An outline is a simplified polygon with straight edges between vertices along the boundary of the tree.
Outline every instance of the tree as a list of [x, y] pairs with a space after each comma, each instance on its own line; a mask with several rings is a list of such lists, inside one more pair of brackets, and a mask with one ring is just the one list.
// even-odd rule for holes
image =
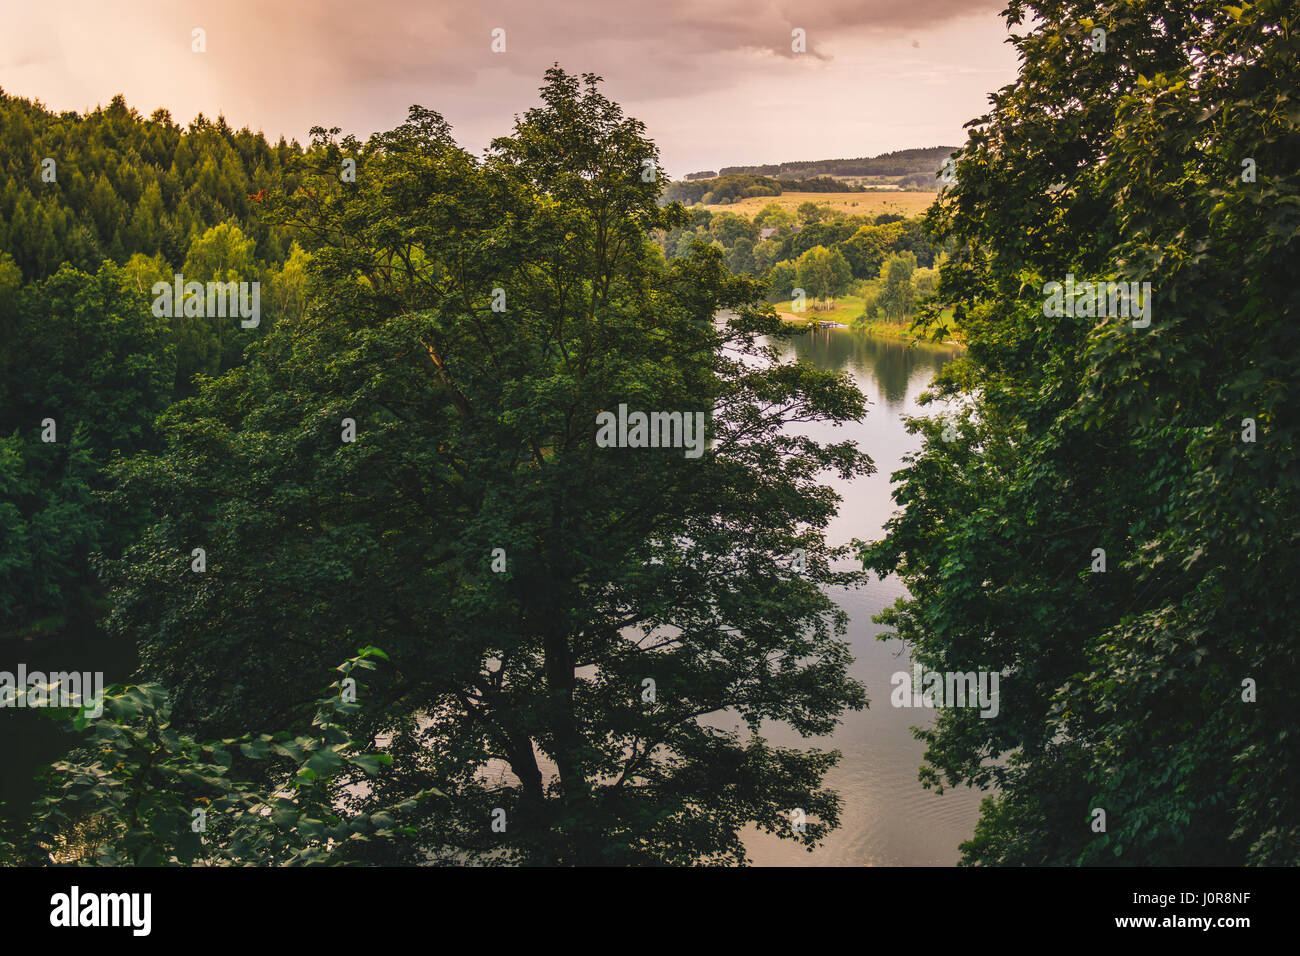
[[739, 215], [727, 213], [720, 213], [713, 216], [708, 227], [709, 233], [727, 248], [731, 247], [741, 238], [747, 239], [752, 243], [757, 237], [757, 231], [751, 221]]
[[19, 297], [22, 285], [22, 274], [11, 256], [6, 253], [0, 255], [0, 381], [9, 381], [9, 368], [13, 359], [13, 345], [18, 317]]
[[123, 270], [107, 262], [92, 276], [66, 266], [54, 276], [23, 289], [14, 351], [23, 356], [24, 374], [12, 380], [0, 419], [0, 429], [22, 428], [26, 434], [34, 433], [41, 418], [52, 417], [69, 433], [76, 427], [84, 428], [96, 459], [106, 461], [114, 452], [126, 455], [151, 446], [153, 421], [170, 400], [171, 351], [164, 320], [153, 317], [148, 297], [129, 287]]
[[298, 243], [293, 242], [289, 256], [281, 267], [274, 272], [270, 284], [268, 302], [272, 318], [277, 321], [282, 318], [299, 322], [305, 314], [308, 302], [308, 263], [310, 258]]
[[[548, 70], [542, 101], [479, 161], [457, 146], [439, 115], [416, 107], [405, 125], [360, 144], [317, 130], [303, 190], [278, 205], [311, 256], [312, 303], [304, 320], [286, 319], [249, 350], [249, 360], [168, 413], [166, 453], [122, 466], [125, 497], [162, 515], [117, 569], [112, 630], [140, 638], [146, 671], [171, 685], [180, 722], [226, 734], [252, 726], [293, 726], [307, 716], [303, 680], [344, 647], [382, 637], [394, 668], [378, 691], [390, 705], [366, 732], [387, 734], [394, 764], [361, 799], [401, 800], [434, 779], [449, 797], [431, 802], [402, 856], [557, 863], [743, 861], [742, 829], [750, 824], [812, 846], [838, 821], [839, 798], [820, 784], [835, 753], [770, 747], [757, 733], [762, 720], [782, 720], [804, 734], [827, 734], [844, 709], [864, 706], [863, 688], [848, 676], [843, 616], [822, 588], [859, 583], [860, 572], [837, 572], [823, 532], [838, 499], [818, 478], [829, 467], [846, 476], [870, 471], [870, 461], [850, 443], [824, 444], [784, 433], [790, 419], [842, 421], [863, 415], [863, 397], [846, 377], [800, 364], [781, 365], [765, 338], [793, 335], [761, 302], [763, 283], [729, 274], [719, 253], [697, 244], [688, 258], [665, 261], [649, 234], [685, 223], [680, 205], [658, 206], [660, 184], [640, 175], [658, 156], [642, 127], [601, 94], [597, 78]], [[707, 447], [607, 448], [596, 442], [598, 415], [621, 407], [677, 413], [707, 422]], [[332, 154], [343, 147], [358, 157], [357, 183], [340, 186]], [[207, 548], [206, 574], [188, 572], [191, 548]], [[809, 815], [805, 833], [790, 827], [794, 807]], [[355, 421], [355, 442], [340, 441], [343, 419]]]
[[678, 242], [673, 254], [673, 258], [680, 257], [685, 257], [689, 256], [695, 243], [703, 241], [703, 237], [700, 233], [688, 230], [681, 233]]
[[726, 255], [726, 261], [729, 269], [736, 274], [751, 273], [755, 272], [754, 243], [748, 238], [742, 236], [737, 238], [732, 248]]
[[934, 265], [934, 253], [930, 239], [926, 236], [919, 220], [904, 220], [878, 225], [862, 226], [835, 246], [848, 260], [855, 278], [875, 278], [890, 253], [912, 253], [919, 267], [928, 267]]
[[913, 275], [916, 269], [916, 257], [909, 252], [891, 255], [881, 267], [875, 301], [880, 310], [891, 320], [902, 320], [910, 315], [916, 300], [916, 290], [913, 284]]
[[134, 253], [123, 267], [124, 279], [126, 286], [142, 295], [153, 298], [153, 288], [159, 282], [164, 282], [171, 286], [174, 280], [174, 273], [161, 254], [147, 256], [142, 253]]
[[755, 244], [753, 248], [753, 260], [756, 273], [761, 274], [770, 270], [776, 263], [778, 244], [770, 240], [765, 240]]
[[65, 441], [68, 450], [62, 454], [53, 449], [24, 443], [17, 433], [0, 441], [0, 574], [0, 622], [22, 621], [42, 611], [64, 611], [79, 604], [81, 583], [89, 577], [88, 560], [90, 553], [102, 546], [105, 531], [103, 511], [92, 499], [92, 490], [98, 471], [89, 450], [84, 428], [77, 428]]
[[777, 235], [783, 236], [788, 234], [796, 221], [795, 216], [787, 210], [775, 203], [768, 203], [754, 216], [754, 227], [758, 230], [773, 228], [777, 230]]
[[912, 283], [915, 289], [917, 301], [924, 301], [932, 298], [937, 290], [938, 278], [938, 270], [933, 268], [917, 268], [912, 275]]
[[[173, 314], [172, 323], [178, 345], [177, 378], [177, 393], [186, 394], [191, 377], [197, 372], [211, 375], [239, 363], [245, 346], [262, 332], [261, 324], [251, 330], [243, 328], [238, 317], [226, 316], [193, 317]], [[246, 237], [237, 225], [221, 223], [194, 237], [181, 272], [185, 282], [251, 283], [260, 281], [255, 256], [255, 240]]]
[[165, 209], [159, 184], [155, 181], [150, 183], [135, 209], [129, 228], [129, 240], [131, 248], [147, 253], [155, 252], [159, 248], [160, 236], [159, 230], [165, 218]]
[[802, 254], [796, 262], [797, 280], [801, 288], [817, 302], [829, 302], [847, 290], [852, 278], [847, 262], [841, 254], [818, 245]]
[[[973, 124], [947, 201], [929, 211], [928, 224], [955, 252], [941, 265], [939, 296], [952, 303], [970, 352], [940, 375], [933, 396], [957, 401], [948, 416], [914, 421], [925, 448], [905, 470], [895, 498], [905, 509], [864, 557], [878, 573], [901, 572], [911, 596], [884, 615], [926, 670], [1002, 672], [998, 719], [963, 708], [944, 709], [930, 731], [923, 779], [935, 785], [995, 784], [964, 860], [979, 864], [1297, 864], [1300, 860], [1300, 798], [1289, 784], [1300, 772], [1292, 690], [1300, 678], [1300, 658], [1292, 634], [1300, 561], [1294, 538], [1300, 493], [1295, 444], [1300, 297], [1291, 272], [1298, 252], [1300, 116], [1289, 101], [1300, 77], [1295, 6], [1271, 1], [1239, 9], [1206, 2], [1110, 7], [1070, 3], [1013, 3], [1007, 13], [1022, 61], [1020, 79], [993, 96], [993, 110]], [[1049, 306], [1049, 283], [1151, 283], [1148, 300], [1067, 315]], [[1104, 56], [1092, 50], [1094, 28], [1113, 38]]]
[[772, 301], [778, 301], [792, 299], [793, 291], [798, 285], [797, 264], [792, 260], [784, 260], [774, 264], [771, 268], [768, 275], [768, 298]]
[[797, 208], [796, 212], [799, 222], [805, 225], [809, 225], [819, 223], [825, 218], [823, 208], [811, 201], [803, 201]]
[[785, 238], [781, 244], [783, 257], [797, 258], [805, 252], [817, 246], [833, 247], [852, 236], [858, 227], [855, 223], [847, 221], [816, 223], [804, 226], [799, 232]]

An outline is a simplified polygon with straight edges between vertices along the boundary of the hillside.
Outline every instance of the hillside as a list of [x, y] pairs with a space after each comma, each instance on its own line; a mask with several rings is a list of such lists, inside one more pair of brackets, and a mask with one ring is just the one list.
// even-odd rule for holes
[[753, 175], [785, 180], [804, 180], [823, 177], [866, 185], [866, 181], [895, 182], [924, 175], [930, 178], [919, 186], [933, 187], [932, 176], [958, 147], [939, 146], [900, 150], [869, 157], [786, 162], [777, 164], [728, 166], [716, 171], [704, 171], [688, 174], [683, 178], [688, 181], [695, 181], [740, 175]]
[[933, 193], [936, 188], [936, 176], [945, 161], [958, 148], [941, 146], [897, 151], [873, 157], [803, 161], [765, 165], [724, 167], [719, 171], [708, 170], [689, 174], [682, 180], [669, 184], [663, 195], [663, 202], [679, 201], [687, 205], [701, 204], [711, 207], [788, 194], [862, 193], [872, 191]]

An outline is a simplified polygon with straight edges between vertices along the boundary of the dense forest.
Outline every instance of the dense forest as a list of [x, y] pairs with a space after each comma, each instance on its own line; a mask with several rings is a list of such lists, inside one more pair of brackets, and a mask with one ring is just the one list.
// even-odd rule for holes
[[164, 109], [145, 120], [118, 95], [106, 106], [84, 116], [76, 113], [55, 114], [36, 102], [0, 92], [0, 174], [5, 182], [0, 197], [0, 250], [11, 257], [25, 280], [45, 279], [65, 264], [93, 273], [106, 258], [122, 264], [134, 254], [160, 256], [173, 267], [182, 265], [195, 235], [221, 223], [231, 223], [255, 243], [252, 252], [259, 263], [281, 263], [290, 255], [288, 231], [273, 226], [257, 213], [259, 196], [295, 185], [290, 167], [302, 150], [296, 143], [269, 144], [261, 134], [230, 129], [223, 117], [212, 123], [200, 114], [188, 127], [178, 126]]
[[[753, 830], [814, 849], [839, 825], [846, 797], [826, 781], [840, 754], [816, 745], [847, 714], [890, 696], [854, 678], [844, 612], [829, 595], [895, 574], [909, 592], [877, 619], [925, 671], [1002, 676], [996, 720], [974, 706], [939, 707], [924, 729], [926, 785], [988, 790], [962, 862], [972, 865], [1300, 865], [1300, 737], [1294, 732], [1300, 516], [1300, 297], [1292, 273], [1300, 248], [1300, 38], [1293, 4], [1012, 2], [1006, 12], [1021, 72], [970, 125], [950, 182], [922, 221], [772, 203], [751, 219], [682, 202], [780, 195], [784, 182], [760, 171], [669, 185], [647, 129], [604, 95], [598, 76], [548, 69], [539, 99], [478, 156], [463, 148], [440, 113], [415, 105], [402, 125], [363, 140], [318, 126], [304, 147], [199, 119], [182, 129], [164, 111], [144, 120], [120, 98], [85, 117], [0, 95], [0, 634], [42, 637], [78, 607], [139, 654], [138, 682], [108, 689], [102, 715], [47, 709], [74, 736], [30, 812], [0, 828], [0, 862], [28, 864], [742, 864]], [[841, 500], [824, 479], [872, 475], [871, 449], [789, 429], [860, 421], [869, 403], [849, 375], [780, 356], [803, 325], [781, 320], [773, 304], [801, 290], [830, 300], [855, 286], [875, 310], [913, 319], [917, 337], [959, 336], [966, 349], [935, 380], [910, 428], [921, 446], [893, 476], [896, 508], [880, 539], [835, 546], [827, 535]], [[708, 451], [695, 457], [668, 443], [601, 445], [592, 423], [626, 406], [699, 416]], [[230, 314], [160, 313], [155, 289], [178, 276], [201, 283], [259, 283], [265, 310], [252, 328]], [[1048, 289], [1148, 284], [1141, 319], [1113, 308], [1052, 311]], [[776, 722], [805, 740], [781, 747], [763, 735]]]
[[[0, 296], [0, 511], [5, 519], [0, 545], [0, 632], [80, 603], [93, 579], [91, 556], [110, 552], [133, 534], [134, 522], [122, 515], [112, 516], [101, 494], [110, 488], [101, 468], [112, 458], [154, 447], [154, 420], [176, 399], [194, 392], [196, 375], [217, 375], [242, 361], [243, 348], [285, 316], [300, 315], [305, 305], [306, 257], [286, 226], [273, 224], [259, 209], [264, 196], [295, 188], [294, 164], [303, 154], [298, 144], [269, 144], [262, 136], [199, 117], [184, 130], [160, 110], [146, 121], [119, 97], [90, 115], [54, 114], [33, 101], [0, 94]], [[154, 283], [182, 272], [193, 280], [259, 280], [266, 290], [264, 320], [253, 330], [220, 319], [158, 318], [143, 306]], [[54, 441], [29, 441], [33, 428], [49, 417], [54, 421]]]

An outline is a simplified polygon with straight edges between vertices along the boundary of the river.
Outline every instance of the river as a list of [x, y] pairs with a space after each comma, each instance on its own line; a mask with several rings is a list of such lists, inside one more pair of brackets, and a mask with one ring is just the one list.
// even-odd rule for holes
[[[890, 706], [890, 675], [912, 666], [901, 641], [876, 639], [885, 628], [870, 619], [907, 592], [899, 580], [873, 578], [856, 590], [832, 589], [834, 598], [850, 617], [848, 638], [855, 658], [851, 675], [866, 683], [871, 705], [864, 711], [848, 713], [834, 735], [806, 740], [780, 725], [765, 725], [762, 732], [773, 745], [834, 747], [843, 753], [840, 763], [829, 773], [825, 784], [839, 792], [843, 800], [840, 827], [814, 852], [756, 830], [745, 838], [750, 857], [757, 865], [955, 865], [960, 843], [971, 838], [982, 793], [963, 788], [939, 794], [923, 788], [916, 777], [925, 749], [911, 734], [911, 726], [932, 723], [930, 711]], [[862, 421], [837, 428], [829, 425], [801, 426], [802, 433], [828, 441], [854, 440], [875, 462], [876, 473], [847, 482], [829, 474], [826, 479], [844, 499], [827, 532], [831, 544], [875, 539], [896, 507], [891, 497], [890, 475], [901, 467], [903, 457], [920, 449], [919, 439], [905, 431], [903, 416], [934, 412], [916, 401], [937, 371], [957, 354], [954, 349], [905, 342], [844, 329], [819, 329], [796, 339], [785, 355], [848, 373], [871, 402]]]

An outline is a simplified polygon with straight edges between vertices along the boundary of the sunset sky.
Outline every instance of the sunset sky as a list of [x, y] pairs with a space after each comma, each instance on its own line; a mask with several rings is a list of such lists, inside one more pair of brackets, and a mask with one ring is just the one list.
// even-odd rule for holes
[[[361, 136], [399, 124], [413, 102], [438, 110], [450, 121], [461, 144], [476, 152], [510, 128], [512, 116], [535, 104], [543, 71], [554, 61], [571, 72], [595, 72], [606, 78], [605, 92], [646, 123], [670, 176], [727, 165], [864, 156], [901, 148], [961, 144], [963, 123], [985, 111], [988, 93], [1013, 80], [1017, 61], [998, 11], [1003, 0], [656, 0], [639, 4], [606, 0], [506, 0], [502, 2], [353, 0], [283, 3], [267, 0], [61, 0], [42, 4], [0, 0], [0, 85], [8, 94], [36, 98], [55, 110], [90, 110], [120, 92], [144, 115], [166, 107], [179, 122], [223, 113], [231, 125], [304, 140], [311, 125], [337, 126]], [[807, 53], [791, 52], [791, 30], [806, 30]], [[505, 29], [506, 53], [491, 52], [492, 30]], [[192, 30], [206, 30], [206, 53], [192, 53]]]

